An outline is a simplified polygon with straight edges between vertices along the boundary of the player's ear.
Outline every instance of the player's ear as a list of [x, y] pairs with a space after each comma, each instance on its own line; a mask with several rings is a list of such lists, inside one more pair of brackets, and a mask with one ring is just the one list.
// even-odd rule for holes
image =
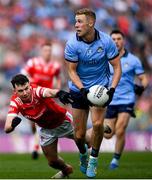
[[90, 20], [88, 25], [90, 26], [88, 27], [93, 27], [94, 25], [93, 21]]
[[88, 26], [89, 24], [89, 27], [94, 27], [95, 22], [91, 17], [89, 20]]

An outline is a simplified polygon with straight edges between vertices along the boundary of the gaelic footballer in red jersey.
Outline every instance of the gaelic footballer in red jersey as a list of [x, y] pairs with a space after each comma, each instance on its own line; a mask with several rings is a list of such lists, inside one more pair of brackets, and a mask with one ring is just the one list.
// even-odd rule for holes
[[[52, 45], [50, 42], [46, 42], [41, 46], [40, 55], [41, 56], [34, 57], [28, 60], [25, 66], [21, 71], [23, 74], [27, 75], [31, 82], [40, 86], [51, 88], [60, 88], [61, 86], [61, 80], [60, 76], [61, 70], [61, 66], [58, 62], [51, 59], [51, 55]], [[32, 122], [30, 122], [33, 134], [34, 134], [34, 143], [32, 155], [32, 159], [37, 159], [39, 156], [39, 152], [38, 154], [39, 148], [37, 134], [35, 124]]]
[[38, 131], [40, 138], [40, 144], [45, 155], [48, 161], [48, 164], [53, 168], [61, 170], [60, 174], [62, 178], [72, 173], [73, 171], [72, 167], [64, 162], [64, 160], [59, 157], [57, 151], [57, 143], [59, 137], [64, 137], [73, 138], [73, 127], [71, 123], [72, 121], [72, 117], [70, 113], [60, 106], [54, 102], [52, 98], [57, 97], [64, 104], [73, 102], [71, 101], [69, 93], [61, 90], [53, 89], [46, 88], [38, 86], [33, 86], [29, 83], [29, 79], [25, 75], [19, 74], [12, 78], [11, 82], [14, 88], [14, 92], [11, 98], [9, 111], [7, 117], [5, 125], [5, 132], [8, 133], [12, 132], [15, 128], [22, 120], [18, 117], [19, 112], [20, 113], [31, 121], [35, 122], [39, 126]]
[[12, 96], [10, 104], [10, 109], [8, 113], [8, 116], [17, 116], [19, 112], [25, 117], [30, 120], [34, 122], [41, 127], [50, 129], [55, 128], [63, 123], [63, 121], [66, 115], [66, 110], [60, 106], [55, 103], [53, 99], [49, 98], [45, 98], [44, 100], [44, 96], [43, 93], [45, 92], [46, 88], [40, 87], [34, 86], [36, 87], [31, 86], [30, 87], [26, 87], [29, 89], [31, 97], [31, 102], [25, 103], [27, 98], [29, 98], [29, 94], [24, 94], [24, 97], [23, 95], [22, 99], [18, 97], [16, 93]]
[[[22, 70], [21, 73], [26, 75], [30, 78], [30, 82], [32, 82], [36, 84], [44, 87], [53, 88], [60, 88], [61, 86], [61, 80], [60, 76], [61, 70], [61, 65], [56, 61], [51, 60], [51, 43], [47, 42], [46, 43], [42, 45], [41, 50], [40, 56], [36, 57], [34, 57], [28, 60], [25, 66]], [[55, 81], [56, 83], [56, 84], [54, 83]]]

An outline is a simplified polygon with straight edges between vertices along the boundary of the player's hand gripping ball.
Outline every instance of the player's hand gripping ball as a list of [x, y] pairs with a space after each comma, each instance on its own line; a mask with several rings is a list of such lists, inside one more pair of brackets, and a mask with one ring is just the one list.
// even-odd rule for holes
[[88, 100], [95, 106], [101, 107], [105, 105], [104, 104], [109, 100], [109, 95], [107, 94], [108, 90], [106, 87], [99, 85], [95, 85], [93, 86], [89, 89], [89, 93], [87, 95]]

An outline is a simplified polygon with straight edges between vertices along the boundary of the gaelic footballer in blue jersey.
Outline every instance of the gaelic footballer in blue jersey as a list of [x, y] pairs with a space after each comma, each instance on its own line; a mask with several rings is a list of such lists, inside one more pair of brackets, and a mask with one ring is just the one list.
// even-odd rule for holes
[[[100, 145], [102, 141], [103, 137], [103, 127], [104, 115], [107, 108], [100, 107], [96, 107], [92, 106], [91, 102], [87, 98], [87, 93], [89, 92], [89, 88], [94, 85], [102, 85], [108, 87], [109, 83], [109, 78], [110, 74], [109, 67], [109, 63], [113, 66], [114, 72], [113, 79], [108, 92], [109, 96], [109, 100], [105, 106], [109, 104], [112, 99], [115, 89], [119, 81], [121, 74], [121, 68], [119, 58], [119, 54], [116, 46], [110, 36], [103, 32], [96, 29], [95, 28], [96, 15], [91, 9], [84, 8], [77, 11], [75, 15], [75, 25], [76, 33], [70, 38], [66, 44], [65, 51], [65, 57], [67, 64], [68, 73], [70, 78], [69, 85], [70, 91], [74, 101], [72, 105], [74, 119], [75, 133], [75, 141], [80, 152], [80, 170], [88, 176], [86, 177], [92, 178], [96, 176], [95, 170], [97, 166], [97, 162]], [[92, 145], [91, 154], [88, 160], [88, 154], [87, 147], [84, 142], [84, 137], [85, 137], [87, 121], [89, 111], [90, 109], [91, 115], [93, 128], [92, 137]]]
[[[118, 167], [119, 165], [119, 160], [123, 151], [125, 144], [125, 132], [129, 122], [130, 117], [135, 115], [134, 114], [134, 110], [135, 98], [136, 98], [135, 93], [135, 84], [134, 86], [135, 77], [137, 77], [141, 83], [141, 86], [138, 85], [138, 88], [143, 91], [146, 86], [147, 86], [148, 82], [147, 78], [142, 65], [141, 62], [138, 57], [127, 51], [124, 47], [125, 40], [124, 39], [124, 35], [121, 31], [117, 30], [113, 30], [111, 33], [112, 38], [116, 44], [117, 48], [118, 48], [121, 59], [122, 75], [114, 94], [113, 99], [109, 106], [107, 107], [107, 111], [106, 115], [105, 124], [108, 124], [111, 128], [113, 133], [109, 134], [104, 133], [104, 137], [109, 138], [111, 138], [114, 133], [116, 134], [116, 138], [115, 151], [114, 156], [110, 164], [110, 169], [114, 169]], [[110, 66], [110, 83], [112, 82], [113, 72], [114, 74], [113, 69], [111, 65]], [[138, 90], [139, 93], [139, 89]]]

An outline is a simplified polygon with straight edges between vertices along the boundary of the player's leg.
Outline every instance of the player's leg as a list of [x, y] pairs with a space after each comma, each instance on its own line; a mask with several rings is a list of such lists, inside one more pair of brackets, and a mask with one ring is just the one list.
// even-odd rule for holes
[[62, 158], [58, 156], [57, 148], [57, 144], [58, 142], [56, 139], [53, 143], [45, 146], [42, 146], [42, 149], [46, 158], [47, 158], [49, 166], [53, 167], [52, 168], [61, 170], [61, 172], [56, 174], [54, 177], [51, 178], [63, 178], [67, 176], [73, 172], [73, 170], [72, 165], [71, 167], [68, 163], [67, 165]]
[[36, 130], [36, 126], [35, 123], [30, 121], [30, 123], [33, 135], [34, 135], [34, 143], [32, 153], [32, 159], [38, 159], [39, 155], [39, 147], [40, 149], [39, 142], [39, 138]]
[[90, 154], [87, 170], [86, 175], [91, 178], [95, 177], [96, 173], [96, 172], [98, 157], [99, 152], [101, 143], [103, 138], [103, 125], [104, 117], [106, 109], [104, 108], [95, 107], [91, 107], [91, 115], [92, 123], [93, 127], [91, 140], [92, 144], [91, 154]]
[[[67, 176], [73, 172], [73, 167], [64, 162], [64, 161], [60, 156], [59, 158], [57, 148], [58, 142], [58, 138], [63, 137], [67, 137], [71, 138], [73, 134], [73, 128], [69, 117], [66, 117], [62, 124], [59, 126], [53, 129], [47, 129], [39, 127], [37, 128], [40, 138], [40, 144], [45, 155], [48, 161], [48, 164], [53, 168], [61, 170], [62, 171], [58, 173], [52, 178], [63, 178], [66, 176]], [[67, 116], [68, 112], [66, 115]]]
[[125, 144], [125, 135], [126, 129], [128, 125], [130, 117], [134, 115], [134, 103], [130, 103], [132, 104], [120, 105], [118, 105], [117, 108], [118, 116], [117, 121], [115, 127], [116, 141], [115, 148], [115, 152], [112, 160], [110, 164], [110, 169], [114, 169], [118, 167], [119, 165], [119, 160], [123, 151]]
[[74, 137], [79, 150], [82, 154], [86, 152], [84, 151], [86, 151], [84, 146], [85, 142], [86, 127], [88, 114], [88, 110], [77, 109], [73, 109], [73, 114], [74, 122], [73, 121], [74, 128]]
[[80, 153], [80, 169], [82, 173], [86, 173], [87, 166], [88, 160], [88, 148], [86, 144], [85, 137], [86, 133], [86, 129], [88, 114], [88, 110], [76, 109], [74, 107], [73, 112], [74, 123], [73, 121], [74, 127], [74, 137], [75, 141]]
[[115, 152], [112, 160], [110, 164], [110, 169], [114, 169], [118, 167], [119, 165], [119, 161], [125, 145], [125, 136], [126, 128], [127, 128], [130, 117], [130, 114], [126, 112], [122, 112], [124, 113], [120, 113], [119, 112], [118, 117], [115, 128], [116, 141], [115, 146]]
[[85, 139], [86, 143], [89, 149], [92, 145], [92, 141], [91, 140], [93, 128], [92, 127], [88, 129], [87, 128]]
[[106, 126], [110, 127], [111, 131], [112, 132], [108, 133], [104, 131], [104, 136], [106, 139], [110, 139], [113, 135], [115, 132], [115, 125], [117, 117], [118, 111], [117, 105], [110, 105], [109, 107], [108, 105], [106, 112], [104, 122], [104, 126]]
[[114, 135], [115, 131], [115, 126], [116, 118], [108, 118], [104, 119], [104, 126], [108, 126], [111, 130], [111, 131], [112, 132], [108, 133], [104, 131], [104, 137], [107, 139], [109, 139]]
[[86, 104], [83, 100], [82, 95], [83, 94], [72, 91], [70, 91], [72, 97], [74, 101], [72, 105], [73, 124], [74, 126], [74, 139], [77, 146], [79, 150], [80, 154], [80, 169], [82, 173], [86, 173], [86, 171], [88, 163], [88, 149], [87, 145], [85, 141], [86, 131], [87, 125], [87, 121], [89, 112], [89, 108], [88, 104]]
[[[109, 139], [112, 135], [114, 131], [112, 127], [111, 129], [112, 125], [109, 124], [109, 119], [107, 123], [104, 122], [104, 127], [103, 125], [104, 132], [104, 136], [108, 135], [107, 138]], [[86, 143], [88, 146], [89, 149], [92, 145], [91, 139], [92, 135], [93, 128], [92, 127], [88, 129], [87, 129], [85, 138], [86, 142]]]

